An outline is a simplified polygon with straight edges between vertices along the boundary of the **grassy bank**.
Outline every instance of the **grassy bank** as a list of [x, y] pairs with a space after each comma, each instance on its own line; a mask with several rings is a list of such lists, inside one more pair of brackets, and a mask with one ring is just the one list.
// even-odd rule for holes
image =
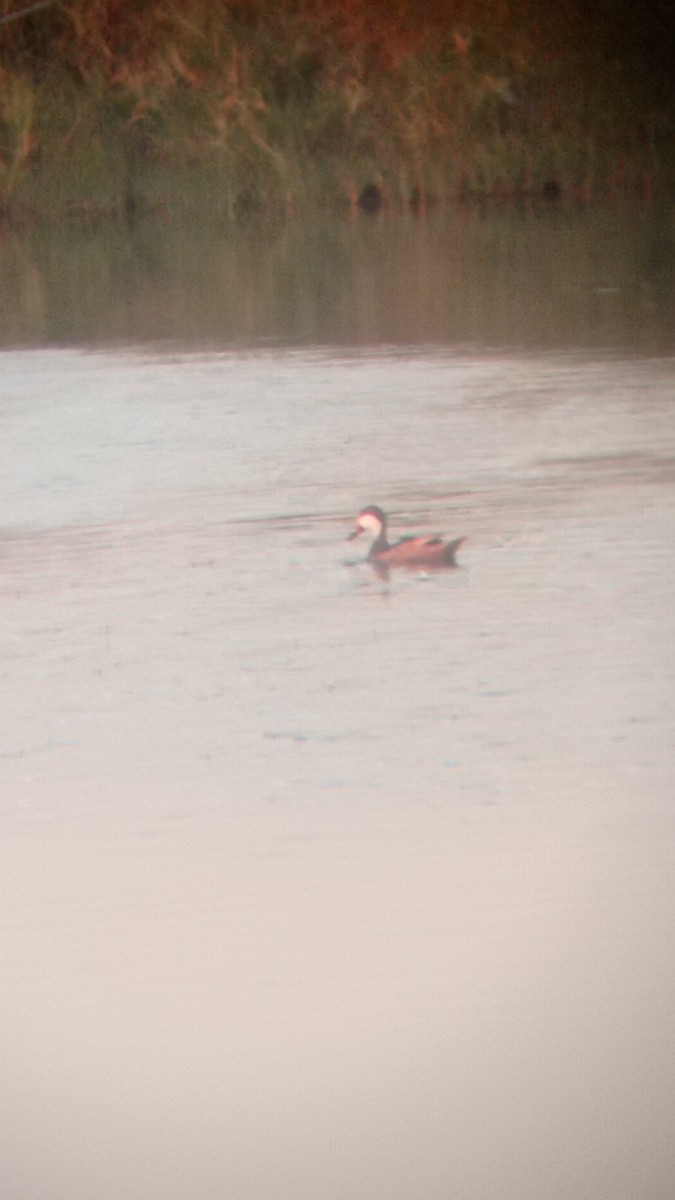
[[[673, 127], [666, 86], [620, 43], [588, 24], [578, 0], [561, 0], [553, 11], [533, 0], [510, 4], [504, 0], [334, 0], [330, 7], [304, 0], [186, 0], [182, 3], [127, 0], [59, 0], [0, 25], [0, 204], [5, 214], [99, 216], [186, 208], [198, 196], [224, 214], [294, 210], [311, 205], [338, 207], [361, 202], [420, 205], [457, 196], [578, 195], [588, 199], [609, 192], [646, 196], [671, 184]], [[13, 14], [21, 0], [0, 0], [0, 14]]]

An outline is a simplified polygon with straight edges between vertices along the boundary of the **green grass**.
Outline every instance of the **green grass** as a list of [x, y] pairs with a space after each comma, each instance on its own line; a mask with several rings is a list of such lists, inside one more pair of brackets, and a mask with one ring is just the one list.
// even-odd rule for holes
[[[0, 26], [0, 208], [13, 216], [98, 218], [191, 207], [202, 198], [225, 216], [353, 205], [365, 185], [376, 184], [387, 204], [431, 203], [459, 196], [518, 196], [540, 193], [546, 181], [555, 181], [565, 193], [586, 198], [618, 191], [641, 195], [672, 183], [672, 115], [656, 83], [646, 89], [643, 72], [592, 32], [575, 0], [561, 0], [554, 13], [529, 0], [512, 7], [483, 0], [337, 0], [329, 7], [303, 0], [194, 0], [141, 4], [134, 0], [64, 0]], [[0, 14], [18, 5], [0, 0]]]

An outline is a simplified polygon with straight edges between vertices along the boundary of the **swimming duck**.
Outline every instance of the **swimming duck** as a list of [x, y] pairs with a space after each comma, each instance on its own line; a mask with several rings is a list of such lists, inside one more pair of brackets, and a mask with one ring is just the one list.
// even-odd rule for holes
[[365, 531], [375, 536], [366, 559], [382, 578], [388, 578], [389, 568], [395, 567], [413, 570], [436, 570], [458, 566], [454, 555], [466, 539], [462, 536], [446, 543], [437, 537], [405, 537], [390, 546], [387, 537], [387, 519], [382, 509], [374, 504], [363, 509], [356, 518], [356, 527], [347, 540], [351, 541]]

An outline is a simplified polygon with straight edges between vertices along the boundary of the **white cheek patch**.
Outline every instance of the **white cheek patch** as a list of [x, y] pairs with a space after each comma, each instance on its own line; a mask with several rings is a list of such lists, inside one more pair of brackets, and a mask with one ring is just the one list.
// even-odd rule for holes
[[358, 517], [357, 522], [357, 528], [361, 531], [366, 531], [375, 535], [379, 534], [382, 527], [381, 522], [372, 514], [366, 513]]

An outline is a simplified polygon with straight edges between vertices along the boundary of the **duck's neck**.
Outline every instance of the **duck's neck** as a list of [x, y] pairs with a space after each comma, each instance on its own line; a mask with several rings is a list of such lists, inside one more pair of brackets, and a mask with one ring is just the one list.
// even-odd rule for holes
[[369, 553], [369, 557], [374, 557], [389, 549], [389, 545], [386, 534], [386, 529], [383, 525], [371, 546]]

